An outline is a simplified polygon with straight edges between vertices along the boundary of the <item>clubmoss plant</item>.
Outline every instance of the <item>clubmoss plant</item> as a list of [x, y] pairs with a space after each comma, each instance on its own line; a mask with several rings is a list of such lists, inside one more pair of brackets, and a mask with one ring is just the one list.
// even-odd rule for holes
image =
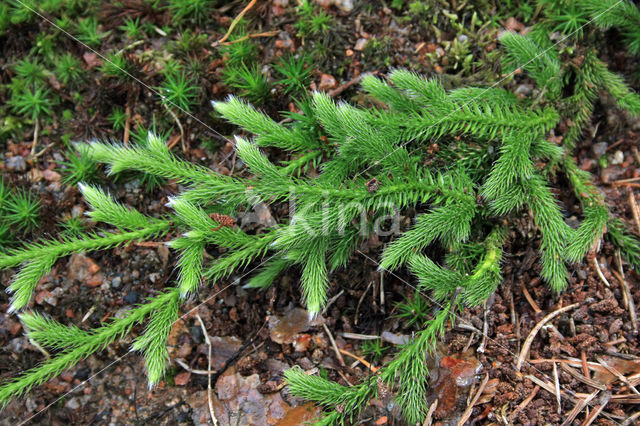
[[[581, 261], [611, 225], [614, 230], [610, 238], [624, 250], [630, 265], [638, 265], [638, 242], [617, 222], [611, 220], [606, 202], [587, 174], [576, 166], [572, 150], [582, 131], [557, 143], [549, 137], [561, 121], [572, 116], [581, 129], [590, 116], [589, 112], [571, 110], [564, 80], [565, 65], [551, 47], [534, 38], [509, 33], [501, 38], [507, 52], [505, 66], [521, 67], [537, 82], [540, 98], [520, 100], [504, 89], [468, 87], [445, 90], [440, 81], [402, 70], [393, 71], [387, 78], [364, 76], [362, 86], [378, 107], [369, 109], [336, 102], [325, 93], [314, 93], [309, 102], [301, 102], [301, 112], [289, 115], [293, 122], [280, 123], [236, 96], [213, 104], [217, 113], [256, 137], [235, 139], [235, 150], [245, 169], [241, 176], [227, 176], [179, 158], [168, 149], [166, 139], [152, 132], [145, 134], [145, 143], [114, 144], [95, 141], [82, 147], [96, 161], [108, 165], [108, 173], [137, 172], [172, 180], [183, 190], [168, 201], [170, 212], [154, 218], [122, 204], [100, 188], [82, 182], [79, 186], [90, 208], [89, 218], [104, 225], [90, 232], [27, 244], [0, 257], [0, 268], [19, 268], [9, 287], [12, 294], [10, 311], [19, 313], [31, 340], [57, 350], [49, 360], [0, 386], [0, 403], [5, 404], [125, 335], [135, 324], [146, 323], [146, 330], [135, 338], [132, 349], [144, 353], [149, 383], [156, 386], [166, 372], [168, 354], [165, 342], [182, 304], [204, 284], [228, 279], [251, 264], [260, 266], [256, 273], [240, 279], [249, 288], [267, 288], [288, 268], [296, 271], [302, 301], [312, 317], [321, 312], [336, 289], [329, 276], [353, 257], [362, 262], [357, 246], [375, 236], [387, 243], [374, 260], [379, 269], [391, 272], [404, 268], [410, 272], [420, 295], [429, 295], [431, 310], [413, 298], [408, 313], [421, 312], [415, 334], [376, 374], [348, 387], [294, 368], [285, 373], [291, 391], [328, 409], [324, 424], [356, 421], [361, 411], [383, 386], [396, 390], [396, 404], [410, 424], [425, 420], [429, 374], [427, 358], [457, 312], [483, 303], [501, 283], [501, 262], [513, 229], [527, 219], [538, 229], [541, 277], [555, 293], [568, 288], [568, 264]], [[76, 252], [102, 250], [140, 240], [160, 238], [170, 233], [169, 246], [176, 254], [178, 272], [175, 284], [146, 302], [90, 331], [64, 325], [27, 309], [38, 282], [60, 258]], [[634, 113], [638, 96], [594, 57], [575, 76], [608, 90], [620, 106]], [[288, 203], [290, 218], [279, 217], [277, 226], [265, 225], [257, 232], [246, 232], [226, 216], [249, 212], [258, 202], [277, 206]], [[567, 223], [553, 189], [556, 175], [563, 175], [579, 199], [584, 219], [574, 229]], [[180, 89], [161, 89], [187, 110], [193, 99], [188, 85], [179, 84]], [[224, 249], [216, 258], [205, 256], [214, 247]], [[411, 224], [401, 227], [400, 215], [412, 217]], [[242, 88], [248, 96], [267, 92]], [[263, 76], [243, 65], [256, 79]], [[579, 121], [576, 114], [588, 114]]]

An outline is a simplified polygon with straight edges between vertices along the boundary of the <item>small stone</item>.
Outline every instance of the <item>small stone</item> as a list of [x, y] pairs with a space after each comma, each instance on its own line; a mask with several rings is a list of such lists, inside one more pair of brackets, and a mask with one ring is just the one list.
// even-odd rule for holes
[[129, 304], [134, 304], [137, 302], [138, 296], [137, 291], [133, 290], [132, 290], [126, 294], [123, 299], [126, 302]]
[[177, 374], [174, 378], [174, 382], [176, 386], [183, 386], [187, 384], [190, 378], [191, 373], [189, 372], [182, 372], [184, 373]]
[[318, 88], [321, 90], [329, 90], [335, 88], [337, 85], [337, 81], [332, 75], [322, 73], [320, 81]]
[[26, 163], [23, 157], [21, 156], [12, 156], [14, 157], [9, 157], [5, 160], [5, 164], [6, 168], [10, 170], [21, 171], [25, 171], [26, 169]]
[[112, 288], [117, 289], [122, 285], [122, 278], [118, 276], [112, 279], [111, 284]]
[[608, 142], [599, 142], [592, 145], [592, 151], [594, 155], [598, 158], [602, 157], [606, 152], [608, 146]]
[[510, 31], [518, 32], [524, 29], [524, 25], [517, 20], [517, 19], [513, 17], [509, 17], [506, 22], [505, 28]]
[[614, 153], [614, 154], [611, 160], [611, 164], [614, 165], [622, 164], [624, 161], [624, 155], [622, 151], [618, 150]]
[[65, 405], [65, 408], [69, 409], [74, 410], [78, 409], [80, 406], [80, 404], [77, 398], [73, 398], [69, 400], [68, 400]]
[[368, 42], [368, 40], [363, 38], [359, 38], [361, 39], [358, 39], [354, 47], [354, 50], [358, 51], [362, 51], [365, 49], [366, 45]]
[[61, 177], [61, 175], [53, 170], [48, 170], [48, 169], [43, 171], [43, 176], [47, 181], [54, 182], [60, 181]]
[[521, 84], [516, 88], [515, 93], [518, 97], [523, 98], [527, 97], [532, 93], [532, 89], [531, 85], [525, 84]]

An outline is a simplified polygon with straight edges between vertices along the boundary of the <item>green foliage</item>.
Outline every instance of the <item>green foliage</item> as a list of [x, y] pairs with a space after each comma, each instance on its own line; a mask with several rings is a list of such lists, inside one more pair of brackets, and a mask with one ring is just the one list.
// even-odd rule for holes
[[119, 53], [109, 53], [106, 57], [101, 66], [100, 65], [100, 70], [105, 77], [112, 77], [124, 81], [129, 78], [131, 68], [126, 58], [123, 54]]
[[180, 24], [189, 21], [191, 21], [197, 25], [202, 25], [211, 20], [213, 7], [217, 1], [213, 0], [168, 0], [167, 7], [174, 21]]
[[34, 120], [47, 116], [51, 116], [52, 112], [52, 103], [49, 90], [39, 87], [33, 90], [26, 88], [12, 97], [9, 102], [12, 106], [15, 112], [29, 117]]
[[301, 37], [306, 37], [319, 36], [327, 33], [331, 25], [332, 21], [331, 17], [312, 2], [308, 0], [301, 0], [297, 9], [298, 19], [297, 23], [295, 25], [298, 30], [298, 35]]
[[145, 38], [145, 34], [140, 23], [140, 19], [138, 16], [134, 19], [130, 17], [125, 17], [123, 24], [118, 27], [119, 30], [125, 33], [126, 37], [132, 40], [142, 39]]
[[72, 150], [68, 150], [66, 157], [68, 161], [62, 163], [64, 167], [62, 170], [62, 181], [68, 185], [76, 185], [81, 182], [90, 183], [96, 182], [98, 178], [100, 169], [97, 162], [87, 154], [86, 149], [83, 145], [79, 145], [77, 152]]
[[276, 70], [283, 78], [278, 82], [284, 86], [284, 92], [287, 94], [293, 94], [304, 93], [310, 82], [311, 76], [310, 58], [304, 54], [298, 57], [291, 56], [287, 58], [281, 58], [279, 64], [274, 66]]
[[252, 102], [260, 104], [265, 102], [269, 98], [271, 90], [271, 86], [266, 77], [260, 70], [258, 65], [254, 64], [250, 67], [243, 63], [243, 64], [237, 67], [227, 66], [224, 71], [224, 75], [225, 83], [233, 89], [240, 95]]
[[165, 80], [162, 85], [158, 89], [161, 93], [163, 97], [163, 102], [170, 106], [178, 109], [183, 112], [189, 113], [192, 107], [196, 104], [198, 95], [199, 87], [195, 85], [192, 79], [188, 79], [185, 75], [183, 71], [173, 71], [165, 73]]
[[18, 190], [13, 192], [5, 202], [5, 219], [8, 224], [26, 232], [33, 230], [40, 224], [40, 201], [34, 197], [34, 195], [24, 190]]
[[47, 77], [47, 73], [42, 65], [37, 60], [23, 59], [18, 62], [14, 67], [14, 71], [17, 77], [23, 80], [28, 86], [35, 87], [42, 85]]
[[411, 327], [415, 325], [421, 327], [428, 320], [428, 316], [430, 312], [430, 306], [424, 298], [423, 296], [416, 292], [412, 298], [406, 297], [405, 302], [396, 303], [397, 316], [403, 320], [407, 327]]
[[78, 20], [75, 27], [76, 37], [82, 42], [91, 47], [100, 47], [103, 39], [109, 35], [110, 31], [103, 32], [96, 18], [92, 16], [86, 18], [82, 18]]
[[79, 82], [83, 79], [85, 72], [79, 59], [70, 53], [66, 53], [57, 58], [55, 72], [57, 78], [61, 83], [75, 87], [77, 86]]
[[367, 340], [362, 343], [361, 348], [362, 353], [364, 357], [370, 359], [373, 363], [381, 360], [385, 352], [390, 348], [385, 346], [381, 339], [376, 339], [374, 340]]
[[581, 0], [576, 3], [585, 11], [595, 24], [604, 29], [614, 27], [619, 29], [628, 45], [631, 54], [636, 55], [640, 52], [640, 8], [631, 2], [626, 1], [604, 0]]
[[113, 129], [117, 131], [119, 130], [123, 130], [125, 127], [127, 116], [125, 110], [119, 107], [114, 107], [111, 113], [108, 117], [109, 122], [111, 122]]

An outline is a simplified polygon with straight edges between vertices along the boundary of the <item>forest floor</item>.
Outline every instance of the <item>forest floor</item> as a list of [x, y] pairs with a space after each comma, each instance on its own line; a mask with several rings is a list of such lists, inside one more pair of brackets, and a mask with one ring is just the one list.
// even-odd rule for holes
[[[320, 409], [290, 396], [283, 382], [283, 371], [295, 365], [318, 372], [346, 386], [360, 381], [392, 357], [393, 347], [411, 338], [412, 329], [397, 317], [397, 304], [415, 292], [411, 276], [378, 272], [376, 263], [382, 242], [372, 239], [362, 245], [346, 267], [331, 276], [330, 305], [313, 324], [300, 306], [297, 271], [290, 272], [268, 291], [245, 290], [242, 286], [257, 263], [236, 276], [205, 286], [184, 306], [169, 338], [171, 365], [168, 376], [156, 389], [148, 390], [142, 356], [129, 351], [132, 336], [112, 345], [9, 404], [0, 417], [0, 424], [117, 424], [208, 424], [207, 369], [211, 345], [214, 393], [211, 398], [219, 423], [225, 425], [300, 424], [317, 416]], [[472, 398], [478, 396], [467, 424], [562, 424], [576, 407], [589, 398], [589, 405], [575, 416], [580, 423], [592, 414], [596, 424], [620, 424], [640, 410], [640, 397], [632, 392], [640, 382], [640, 348], [627, 294], [640, 306], [640, 274], [619, 261], [613, 246], [605, 242], [583, 263], [570, 266], [570, 288], [555, 295], [538, 278], [539, 269], [536, 230], [525, 220], [521, 229], [513, 230], [503, 267], [504, 282], [484, 306], [465, 311], [448, 329], [432, 363], [432, 401], [438, 400], [434, 422], [456, 425]], [[80, 60], [85, 77], [80, 85], [63, 84], [51, 73], [47, 85], [56, 98], [51, 119], [40, 130], [37, 160], [29, 159], [34, 127], [27, 123], [11, 131], [5, 121], [0, 136], [0, 171], [6, 183], [39, 195], [42, 224], [28, 235], [15, 235], [18, 241], [59, 235], [58, 221], [66, 217], [81, 217], [86, 206], [76, 186], [64, 183], [69, 140], [128, 139], [154, 126], [168, 133], [176, 154], [225, 174], [243, 173], [230, 141], [235, 129], [214, 114], [209, 102], [242, 90], [225, 84], [224, 70], [230, 54], [216, 43], [247, 3], [236, 1], [214, 8], [206, 23], [173, 28], [170, 15], [141, 0], [128, 0], [99, 7], [95, 16], [106, 36], [92, 48], [55, 29], [55, 21], [37, 16], [0, 34], [0, 85], [11, 85], [15, 61], [42, 54], [38, 46], [50, 33], [56, 55], [67, 51]], [[448, 86], [494, 83], [528, 97], [533, 83], [523, 77], [499, 79], [498, 35], [505, 30], [525, 31], [537, 17], [486, 1], [475, 7], [454, 0], [418, 10], [399, 2], [321, 1], [318, 11], [330, 17], [330, 28], [322, 35], [302, 36], [294, 0], [260, 1], [245, 14], [243, 28], [248, 38], [271, 89], [260, 107], [272, 116], [295, 108], [273, 69], [279, 57], [303, 52], [311, 58], [310, 90], [325, 90], [337, 99], [364, 105], [369, 101], [357, 91], [360, 75], [401, 67], [441, 78]], [[32, 306], [59, 321], [89, 329], [170, 285], [176, 277], [174, 254], [162, 242], [133, 244], [115, 249], [66, 257], [40, 282]], [[640, 234], [634, 186], [620, 181], [640, 177], [640, 156], [637, 151], [640, 123], [611, 108], [610, 100], [601, 99], [591, 126], [575, 153], [581, 168], [592, 173], [612, 212]], [[0, 379], [8, 379], [42, 361], [48, 355], [25, 338], [18, 316], [7, 314], [10, 296], [0, 291]], [[169, 115], [153, 89], [162, 84], [159, 69], [163, 57], [171, 57], [185, 67], [198, 87], [198, 99], [188, 114]], [[116, 198], [153, 216], [166, 211], [165, 203], [179, 189], [175, 182], [163, 182], [148, 190], [141, 179], [111, 181], [102, 172], [100, 181]], [[613, 71], [624, 74], [638, 90], [637, 61], [614, 41], [607, 41], [599, 54]], [[403, 424], [390, 396], [371, 402], [362, 415], [363, 424]], [[104, 73], [105, 54], [123, 49], [132, 77], [114, 78]], [[555, 185], [568, 219], [579, 217], [579, 203], [559, 178]], [[119, 29], [128, 17], [138, 18], [152, 29], [137, 40], [124, 37]], [[113, 126], [113, 110], [124, 111], [124, 127]], [[13, 273], [0, 272], [1, 285], [7, 287]], [[8, 102], [9, 90], [0, 88], [0, 105]], [[278, 211], [265, 211], [263, 215], [279, 218]], [[524, 360], [519, 371], [514, 367], [520, 357]], [[176, 119], [185, 131], [183, 142]]]

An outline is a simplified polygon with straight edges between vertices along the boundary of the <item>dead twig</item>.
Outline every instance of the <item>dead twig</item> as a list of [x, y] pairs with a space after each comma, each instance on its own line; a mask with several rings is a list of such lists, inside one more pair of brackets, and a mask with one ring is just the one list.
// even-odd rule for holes
[[633, 191], [630, 188], [629, 193], [629, 202], [631, 207], [632, 213], [637, 230], [640, 235], [640, 213], [638, 209], [638, 206], [635, 199], [635, 195]]
[[372, 365], [364, 359], [350, 352], [343, 349], [338, 349], [341, 354], [348, 356], [358, 361], [374, 373], [378, 373], [379, 368]]
[[600, 357], [596, 357], [599, 363], [606, 368], [609, 372], [615, 376], [621, 381], [627, 385], [635, 394], [640, 395], [640, 393], [627, 378], [623, 375], [614, 367], [609, 364], [603, 359]]
[[51, 143], [44, 147], [41, 151], [40, 151], [31, 157], [34, 159], [36, 159], [40, 157], [47, 151], [52, 147], [56, 144], [55, 143]]
[[603, 391], [607, 390], [607, 386], [587, 377], [580, 373], [576, 370], [566, 364], [562, 363], [560, 365], [563, 370], [568, 373], [579, 381], [587, 385]]
[[488, 313], [489, 309], [488, 309], [486, 300], [484, 301], [483, 302], [483, 324], [482, 337], [481, 344], [477, 347], [477, 352], [482, 353], [484, 353], [488, 334]]
[[[640, 418], [640, 410], [632, 415], [622, 423], [622, 426], [626, 426], [630, 425], [635, 424], [635, 421]], [[636, 152], [637, 154], [637, 149]], [[640, 159], [639, 162], [640, 164]]]
[[[280, 33], [279, 29], [278, 30], [270, 31], [246, 35], [232, 41], [222, 42], [224, 43], [219, 43], [219, 45], [224, 45], [225, 46], [245, 41], [245, 40], [253, 38], [268, 37], [274, 36]], [[215, 42], [214, 44], [214, 48], [216, 46]]]
[[376, 340], [380, 339], [380, 336], [374, 335], [367, 335], [355, 333], [343, 332], [338, 333], [338, 334], [345, 338], [353, 339], [358, 340]]
[[561, 426], [567, 426], [571, 425], [577, 416], [585, 407], [588, 404], [597, 396], [600, 391], [597, 390], [585, 398], [579, 400], [574, 407], [562, 424]]
[[[181, 146], [184, 154], [185, 152], [185, 155], [187, 151], [185, 138], [184, 135], [184, 130], [182, 125], [179, 119], [175, 113], [167, 104], [163, 102], [163, 104], [169, 113], [177, 124], [178, 127], [180, 132], [180, 136]], [[174, 147], [177, 142], [177, 139], [175, 142], [171, 143], [168, 147], [169, 151], [170, 150]]]
[[207, 372], [208, 378], [207, 395], [209, 412], [214, 426], [217, 426], [218, 422], [214, 412], [212, 394], [211, 366], [212, 354], [212, 345], [207, 331], [203, 321], [197, 312], [196, 316], [200, 324], [206, 343], [208, 347], [208, 368]]
[[343, 358], [333, 336], [328, 328], [325, 323], [322, 323], [323, 327], [328, 336], [332, 346], [340, 363], [341, 366], [345, 366], [345, 363]]
[[39, 119], [35, 117], [34, 130], [33, 141], [30, 152], [29, 157], [31, 158], [35, 158], [36, 153], [36, 149], [38, 141], [39, 129]]
[[358, 325], [359, 310], [365, 296], [366, 295], [373, 284], [373, 281], [370, 281], [367, 287], [359, 299], [356, 309], [355, 314], [354, 325]]
[[438, 399], [436, 399], [430, 406], [427, 414], [425, 419], [423, 423], [423, 426], [431, 426], [432, 422], [432, 418], [438, 405]]
[[126, 118], [125, 121], [123, 140], [123, 144], [127, 146], [130, 137], [131, 117], [131, 109], [129, 105], [127, 105], [125, 111]]
[[516, 418], [517, 414], [525, 408], [535, 397], [540, 389], [540, 385], [536, 385], [536, 386], [526, 399], [524, 399], [508, 417], [509, 423], [509, 424], [513, 424], [513, 420]]
[[215, 41], [214, 46], [219, 45], [227, 40], [231, 34], [233, 30], [243, 16], [256, 4], [257, 0], [251, 0], [249, 4], [235, 17], [231, 23], [229, 28], [224, 36], [216, 42]]
[[625, 278], [620, 254], [620, 250], [616, 250], [616, 261], [618, 268], [618, 273], [614, 270], [612, 271], [616, 277], [619, 281], [622, 287], [624, 299], [624, 305], [626, 309], [628, 309], [630, 317], [632, 324], [634, 334], [638, 334], [638, 320], [634, 301], [628, 284]]
[[589, 426], [600, 414], [608, 403], [610, 399], [611, 395], [610, 393], [607, 393], [602, 404], [598, 405], [594, 410], [585, 420], [582, 424], [581, 426]]
[[529, 352], [532, 343], [537, 334], [544, 325], [551, 320], [557, 316], [563, 313], [571, 310], [579, 306], [579, 303], [575, 303], [559, 309], [549, 314], [542, 319], [532, 330], [529, 334], [524, 343], [521, 351], [516, 363], [516, 370], [520, 371], [523, 363]]
[[463, 426], [471, 416], [473, 408], [482, 394], [489, 380], [489, 375], [487, 372], [484, 378], [472, 400], [462, 415], [457, 425], [459, 426]]
[[524, 281], [521, 282], [521, 286], [523, 293], [523, 294], [528, 302], [531, 306], [536, 314], [542, 312], [541, 310], [524, 285]]
[[610, 288], [611, 286], [607, 279], [606, 278], [603, 274], [600, 268], [599, 263], [597, 257], [597, 256], [594, 252], [593, 257], [593, 263], [599, 277], [606, 287]]
[[553, 363], [553, 372], [555, 392], [556, 399], [557, 405], [557, 413], [561, 415], [561, 395], [559, 379], [557, 369], [557, 363]]
[[328, 309], [344, 292], [344, 290], [341, 290], [338, 294], [331, 298], [327, 303], [321, 314], [323, 315], [326, 314], [326, 313]]

